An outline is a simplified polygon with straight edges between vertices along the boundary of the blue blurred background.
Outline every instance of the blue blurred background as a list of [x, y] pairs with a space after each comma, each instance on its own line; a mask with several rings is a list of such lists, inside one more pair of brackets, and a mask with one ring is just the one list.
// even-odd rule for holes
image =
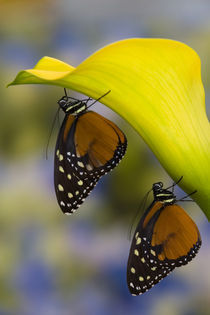
[[[42, 56], [46, 55], [60, 59], [75, 66], [96, 50], [111, 42], [130, 37], [157, 37], [174, 39], [185, 42], [197, 51], [202, 61], [202, 76], [206, 92], [207, 113], [210, 117], [210, 57], [210, 1], [206, 0], [149, 0], [38, 0], [34, 1], [22, 0], [0, 0], [0, 91], [1, 95], [0, 118], [0, 285], [0, 315], [131, 315], [135, 314], [156, 315], [203, 315], [210, 314], [210, 279], [209, 272], [210, 254], [209, 245], [210, 227], [205, 217], [196, 204], [185, 204], [184, 207], [196, 222], [202, 235], [203, 244], [197, 257], [188, 265], [178, 269], [147, 293], [139, 297], [133, 297], [129, 294], [126, 283], [126, 266], [130, 243], [128, 236], [131, 222], [145, 193], [150, 189], [153, 182], [162, 180], [166, 185], [172, 182], [152, 153], [132, 128], [113, 112], [99, 104], [95, 104], [94, 109], [117, 123], [128, 137], [128, 151], [122, 162], [111, 174], [104, 177], [97, 186], [95, 190], [76, 213], [70, 217], [64, 216], [57, 205], [53, 185], [53, 152], [59, 125], [55, 126], [50, 142], [48, 161], [44, 156], [48, 136], [57, 107], [57, 100], [64, 94], [61, 88], [49, 86], [21, 86], [5, 88], [6, 84], [11, 81], [19, 70], [33, 67]], [[178, 189], [178, 195], [184, 194]]]

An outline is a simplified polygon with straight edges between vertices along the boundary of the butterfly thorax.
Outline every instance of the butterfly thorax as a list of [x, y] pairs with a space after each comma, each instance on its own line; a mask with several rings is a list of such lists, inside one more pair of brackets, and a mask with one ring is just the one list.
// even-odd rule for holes
[[75, 115], [75, 116], [80, 115], [85, 112], [86, 112], [87, 106], [87, 102], [85, 101], [79, 100], [69, 101], [66, 96], [63, 96], [58, 102], [58, 103], [60, 107], [66, 114], [70, 114]]
[[155, 202], [156, 201], [158, 201], [166, 205], [171, 205], [175, 203], [176, 201], [176, 196], [170, 191], [166, 189], [163, 189], [163, 183], [161, 182], [157, 182], [159, 183], [154, 183], [152, 188], [154, 197]]

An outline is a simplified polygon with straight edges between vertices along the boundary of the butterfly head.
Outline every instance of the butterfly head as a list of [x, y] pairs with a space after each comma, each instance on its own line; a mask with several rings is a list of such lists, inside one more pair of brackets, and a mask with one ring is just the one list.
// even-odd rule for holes
[[154, 197], [154, 200], [157, 201], [161, 202], [167, 205], [168, 204], [174, 204], [176, 201], [176, 197], [173, 193], [172, 191], [163, 188], [163, 183], [161, 182], [156, 182], [158, 183], [154, 183], [152, 188]]
[[69, 97], [65, 96], [63, 96], [58, 102], [59, 105], [62, 110], [67, 114], [71, 114], [76, 115], [81, 114], [81, 113], [86, 111], [87, 107], [87, 103], [86, 101], [78, 100], [69, 100]]

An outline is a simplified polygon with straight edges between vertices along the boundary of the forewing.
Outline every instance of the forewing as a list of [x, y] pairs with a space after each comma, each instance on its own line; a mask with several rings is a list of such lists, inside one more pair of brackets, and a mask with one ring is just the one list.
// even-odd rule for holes
[[[131, 249], [129, 255], [127, 267], [127, 283], [130, 293], [134, 295], [139, 295], [147, 291], [160, 281], [170, 273], [175, 267], [170, 267], [166, 266], [165, 268], [157, 266], [150, 265], [147, 260], [145, 255], [146, 255], [145, 251], [143, 245], [142, 247], [143, 242], [146, 242], [146, 239], [141, 239], [137, 231], [132, 241]], [[148, 249], [149, 251], [149, 244]]]
[[[98, 178], [81, 178], [80, 174], [79, 174], [68, 160], [67, 147], [74, 147], [74, 131], [76, 127], [78, 121], [73, 115], [68, 115], [64, 120], [59, 133], [56, 145], [54, 163], [54, 183], [57, 200], [59, 205], [61, 209], [64, 213], [69, 214], [73, 213], [83, 202], [97, 183]], [[66, 135], [66, 130], [69, 132]]]

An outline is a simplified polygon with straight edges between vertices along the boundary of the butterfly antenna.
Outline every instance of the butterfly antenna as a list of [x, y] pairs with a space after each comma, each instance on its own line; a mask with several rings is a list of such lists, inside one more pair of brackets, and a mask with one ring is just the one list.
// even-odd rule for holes
[[167, 190], [171, 188], [174, 189], [175, 186], [179, 184], [178, 183], [183, 179], [183, 176], [181, 176], [177, 182], [175, 182], [170, 186], [166, 188]]
[[140, 204], [136, 212], [134, 217], [132, 219], [130, 228], [128, 234], [128, 240], [131, 240], [131, 236], [134, 224], [138, 215], [140, 210], [145, 208], [145, 205], [150, 192], [153, 190], [151, 188], [145, 195]]
[[60, 106], [57, 110], [53, 120], [52, 127], [51, 127], [47, 142], [45, 153], [45, 155], [46, 161], [48, 158], [48, 152], [49, 144], [52, 133], [56, 120], [57, 116], [59, 119], [59, 116]]
[[196, 190], [187, 195], [183, 197], [179, 200], [177, 201], [189, 201], [193, 202], [193, 200], [191, 199], [186, 200], [186, 198], [196, 193], [198, 191]]
[[67, 92], [65, 87], [64, 89], [64, 92], [66, 97], [68, 98]]
[[[81, 101], [77, 98], [71, 97], [67, 95], [67, 92], [65, 87], [64, 89], [64, 93], [65, 95], [64, 96], [68, 99], [66, 100], [70, 100]], [[90, 97], [89, 98], [81, 100], [82, 101], [86, 102], [86, 103], [90, 100], [92, 100]]]
[[97, 99], [91, 104], [88, 106], [87, 105], [87, 109], [93, 105], [101, 99], [111, 92], [111, 90], [108, 91]]

